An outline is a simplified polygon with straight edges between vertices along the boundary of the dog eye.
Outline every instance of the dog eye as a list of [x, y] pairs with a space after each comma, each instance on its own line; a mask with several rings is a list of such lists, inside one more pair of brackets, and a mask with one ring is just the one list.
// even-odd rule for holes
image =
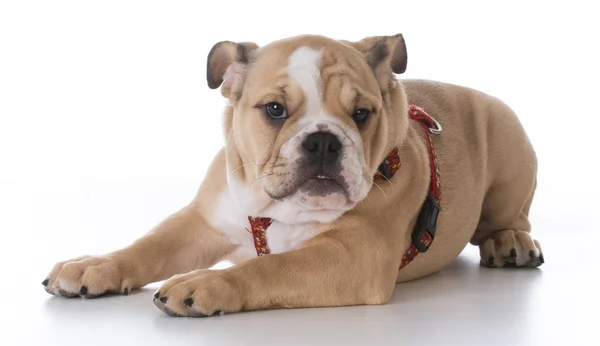
[[287, 117], [287, 113], [284, 106], [279, 103], [275, 102], [273, 102], [266, 104], [265, 107], [266, 112], [271, 118], [278, 119], [286, 118]]
[[362, 109], [356, 109], [353, 114], [352, 117], [356, 123], [360, 125], [360, 124], [364, 123], [370, 114], [371, 113], [369, 110], [360, 108]]

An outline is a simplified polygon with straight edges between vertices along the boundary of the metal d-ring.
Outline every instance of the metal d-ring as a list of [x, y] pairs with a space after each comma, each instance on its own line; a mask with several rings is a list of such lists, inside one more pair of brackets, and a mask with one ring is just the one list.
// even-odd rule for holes
[[429, 117], [433, 122], [435, 126], [435, 128], [428, 128], [429, 131], [433, 134], [434, 134], [438, 135], [442, 133], [442, 127], [438, 121], [432, 117], [428, 115]]

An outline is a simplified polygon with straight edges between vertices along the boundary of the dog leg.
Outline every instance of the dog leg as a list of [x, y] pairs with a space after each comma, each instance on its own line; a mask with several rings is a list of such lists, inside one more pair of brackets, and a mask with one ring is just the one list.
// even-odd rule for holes
[[383, 237], [376, 239], [367, 232], [355, 232], [345, 229], [344, 232], [330, 231], [317, 236], [309, 241], [304, 248], [280, 254], [271, 254], [255, 258], [236, 266], [221, 270], [199, 270], [169, 279], [159, 290], [155, 303], [159, 309], [172, 316], [205, 317], [220, 313], [262, 309], [358, 305], [363, 304], [383, 304], [389, 300], [394, 288], [399, 260]]
[[530, 206], [532, 202], [536, 183], [535, 178], [523, 173], [521, 176], [505, 184], [493, 186], [486, 195], [478, 228], [471, 240], [472, 244], [480, 246], [481, 265], [489, 267], [537, 267], [544, 263], [543, 253], [539, 242], [530, 236], [531, 226], [528, 217]]
[[66, 297], [80, 297], [92, 298], [109, 293], [128, 294], [132, 290], [153, 282], [163, 280], [179, 273], [183, 273], [200, 268], [207, 268], [213, 265], [233, 249], [222, 234], [210, 228], [198, 211], [190, 205], [166, 219], [153, 230], [126, 248], [103, 256], [85, 256], [58, 263], [43, 282], [46, 291], [51, 294]]

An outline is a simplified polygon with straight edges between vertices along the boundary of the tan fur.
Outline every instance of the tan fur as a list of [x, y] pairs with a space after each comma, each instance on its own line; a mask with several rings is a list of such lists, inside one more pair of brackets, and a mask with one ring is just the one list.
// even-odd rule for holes
[[[169, 315], [209, 316], [218, 311], [230, 312], [276, 308], [381, 304], [389, 300], [396, 283], [425, 276], [440, 270], [453, 261], [468, 242], [481, 247], [482, 263], [491, 267], [510, 266], [537, 266], [544, 262], [539, 243], [531, 239], [528, 215], [536, 184], [537, 163], [534, 152], [521, 125], [511, 110], [498, 99], [468, 88], [436, 82], [416, 80], [397, 81], [392, 72], [403, 72], [406, 53], [402, 36], [369, 38], [355, 43], [312, 36], [297, 37], [276, 42], [261, 48], [245, 42], [241, 59], [235, 44], [228, 42], [215, 47], [209, 57], [209, 86], [214, 87], [223, 82], [222, 94], [230, 100], [225, 113], [226, 146], [215, 159], [194, 200], [129, 247], [101, 257], [85, 257], [57, 264], [49, 276], [46, 288], [49, 293], [65, 296], [96, 296], [108, 292], [125, 292], [173, 276], [157, 292], [155, 304]], [[402, 167], [391, 181], [376, 181], [367, 196], [340, 217], [329, 223], [310, 223], [316, 235], [292, 251], [249, 259], [225, 270], [211, 271], [203, 270], [226, 258], [234, 260], [236, 247], [211, 221], [215, 216], [217, 197], [228, 188], [228, 176], [250, 189], [255, 202], [265, 210], [277, 204], [265, 191], [279, 181], [276, 173], [281, 147], [296, 133], [305, 114], [307, 99], [285, 72], [287, 58], [302, 45], [323, 50], [321, 63], [322, 103], [325, 110], [345, 126], [355, 127], [349, 115], [356, 106], [374, 108], [373, 121], [360, 133], [364, 146], [364, 177], [369, 180], [387, 153], [396, 145], [399, 149]], [[419, 105], [443, 125], [443, 134], [432, 136], [441, 172], [442, 207], [436, 237], [430, 249], [399, 272], [400, 261], [410, 242], [410, 235], [429, 185], [429, 157], [421, 126], [407, 118], [407, 104]], [[272, 101], [285, 102], [291, 116], [279, 130], [264, 123], [259, 105]], [[381, 52], [372, 51], [377, 44], [385, 46]]]

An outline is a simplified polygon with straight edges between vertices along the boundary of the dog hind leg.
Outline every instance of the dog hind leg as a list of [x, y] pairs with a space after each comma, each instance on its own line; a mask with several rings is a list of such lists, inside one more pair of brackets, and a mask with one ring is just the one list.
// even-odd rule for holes
[[531, 178], [528, 174], [523, 174], [517, 179], [494, 185], [489, 189], [484, 201], [478, 227], [471, 240], [471, 244], [479, 246], [482, 265], [489, 267], [537, 267], [544, 263], [543, 253], [539, 242], [530, 236], [531, 225], [529, 221], [529, 211], [533, 198], [536, 184], [535, 177]]

